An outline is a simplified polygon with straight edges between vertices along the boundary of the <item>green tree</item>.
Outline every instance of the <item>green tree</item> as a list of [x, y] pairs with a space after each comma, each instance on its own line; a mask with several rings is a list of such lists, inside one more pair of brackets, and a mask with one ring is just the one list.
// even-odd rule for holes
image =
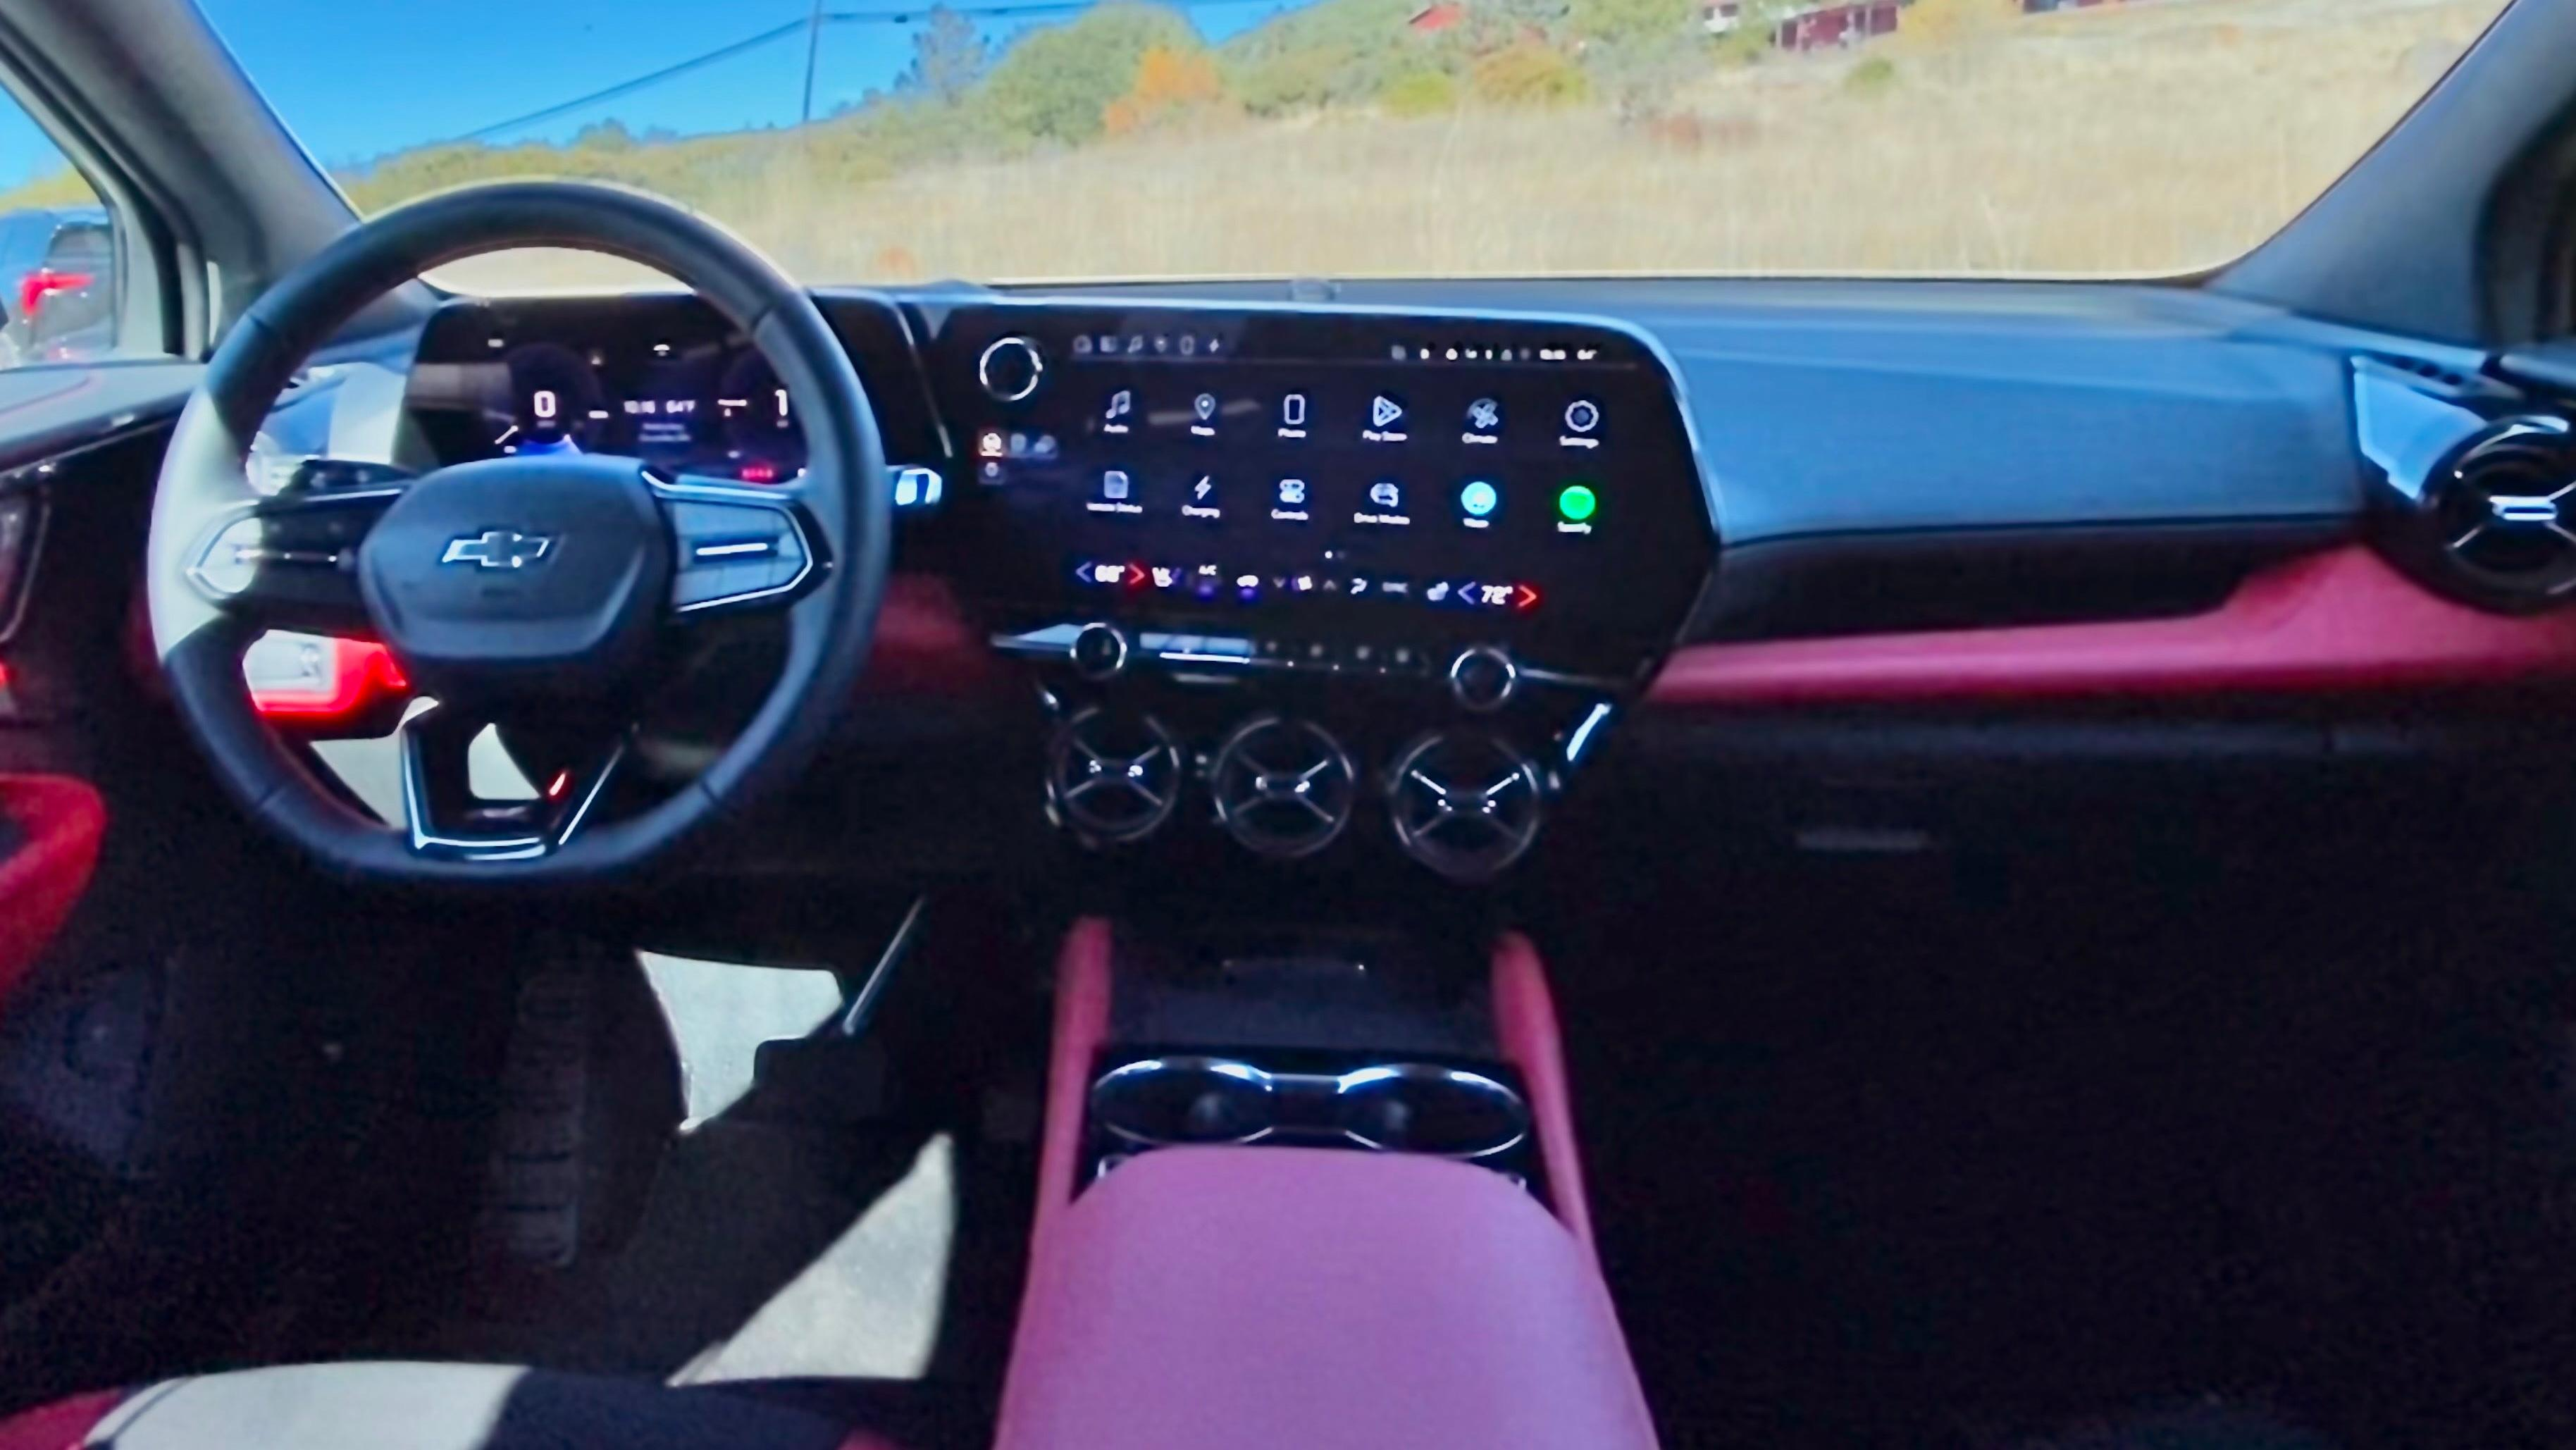
[[1390, 81], [1380, 93], [1380, 102], [1390, 114], [1400, 116], [1419, 116], [1443, 113], [1455, 108], [1458, 98], [1458, 88], [1454, 78], [1444, 71], [1427, 69], [1407, 73]]
[[1472, 85], [1478, 98], [1494, 105], [1549, 106], [1585, 99], [1591, 90], [1584, 71], [1562, 52], [1536, 38], [1528, 38], [1478, 59], [1471, 72]]
[[603, 151], [621, 151], [633, 149], [638, 142], [621, 120], [612, 118], [583, 126], [575, 135], [571, 144], [574, 149], [587, 149]]
[[1581, 59], [1595, 91], [1608, 100], [1623, 120], [1642, 120], [1668, 111], [1681, 87], [1711, 66], [1709, 49], [1691, 40], [1629, 38], [1613, 41], [1591, 41], [1584, 46]]
[[1191, 52], [1203, 45], [1183, 16], [1163, 7], [1112, 0], [1064, 25], [1031, 31], [1012, 44], [992, 71], [980, 94], [1007, 131], [1023, 137], [1068, 142], [1088, 141], [1102, 134], [1104, 111], [1130, 88], [1145, 53], [1156, 46]]
[[1567, 27], [1578, 42], [1580, 56], [1596, 90], [1609, 99], [1622, 118], [1637, 119], [1664, 112], [1678, 89], [1711, 62], [1701, 18], [1701, 0], [1572, 0]]
[[912, 39], [913, 58], [897, 84], [902, 90], [944, 102], [955, 101], [978, 83], [991, 65], [991, 50], [973, 20], [941, 3], [931, 7]]
[[1700, 0], [1572, 0], [1566, 23], [1574, 35], [1584, 40], [1618, 46], [1641, 45], [1669, 46], [1699, 39]]
[[1418, 0], [1322, 0], [1287, 12], [1229, 40], [1219, 51], [1231, 91], [1249, 111], [1263, 116], [1365, 101], [1377, 97], [1396, 76], [1424, 67], [1430, 46], [1407, 29], [1407, 18], [1419, 7]]
[[1744, 62], [1755, 61], [1770, 51], [1777, 26], [1797, 9], [1796, 0], [1742, 0], [1735, 27], [1718, 41], [1717, 48], [1722, 56]]
[[1450, 32], [1450, 43], [1463, 48], [1469, 55], [1484, 56], [1531, 41], [1553, 43], [1566, 35], [1572, 8], [1570, 0], [1471, 0], [1464, 25]]

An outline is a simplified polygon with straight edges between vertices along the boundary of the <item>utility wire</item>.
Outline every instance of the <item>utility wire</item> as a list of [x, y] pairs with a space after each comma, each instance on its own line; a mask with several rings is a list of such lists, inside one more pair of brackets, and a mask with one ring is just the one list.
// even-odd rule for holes
[[[455, 141], [479, 140], [583, 110], [598, 103], [619, 98], [775, 42], [803, 30], [809, 34], [806, 113], [810, 121], [814, 37], [822, 25], [857, 24], [914, 24], [926, 18], [931, 8], [943, 8], [967, 18], [1005, 18], [1076, 14], [1094, 7], [1096, 0], [966, 0], [903, 10], [817, 10], [814, 14], [767, 29], [757, 34], [575, 98], [462, 133]], [[1257, 3], [1261, 0], [1160, 0], [1166, 7], [1181, 9], [1218, 8]]]
[[618, 98], [658, 83], [763, 46], [805, 28], [808, 22], [802, 18], [772, 28], [753, 36], [654, 71], [566, 101], [464, 133], [458, 140], [476, 140], [577, 111], [602, 101]]

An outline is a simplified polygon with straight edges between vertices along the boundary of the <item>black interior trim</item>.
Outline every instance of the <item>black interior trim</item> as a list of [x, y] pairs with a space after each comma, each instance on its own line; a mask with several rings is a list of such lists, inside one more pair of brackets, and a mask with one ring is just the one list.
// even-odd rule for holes
[[2348, 541], [2357, 530], [2350, 519], [2301, 518], [2088, 528], [2072, 527], [1844, 534], [1768, 541], [1730, 549], [1684, 635], [1685, 642], [1771, 639], [2179, 617], [2214, 609], [2257, 567]]

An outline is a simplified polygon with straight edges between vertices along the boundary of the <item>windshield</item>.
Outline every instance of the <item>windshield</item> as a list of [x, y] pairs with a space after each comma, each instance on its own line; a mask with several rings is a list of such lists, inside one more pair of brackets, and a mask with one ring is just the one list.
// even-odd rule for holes
[[[2506, 0], [1174, 0], [958, 0], [917, 10], [839, 0], [455, 0], [385, 7], [326, 0], [201, 0], [249, 73], [363, 213], [476, 179], [539, 175], [612, 179], [674, 197], [721, 219], [809, 281], [1397, 275], [1704, 274], [2136, 275], [2190, 271], [2230, 260], [2277, 230], [2394, 124], [2493, 19]], [[592, 264], [524, 257], [483, 263], [464, 280], [496, 287], [583, 282]]]

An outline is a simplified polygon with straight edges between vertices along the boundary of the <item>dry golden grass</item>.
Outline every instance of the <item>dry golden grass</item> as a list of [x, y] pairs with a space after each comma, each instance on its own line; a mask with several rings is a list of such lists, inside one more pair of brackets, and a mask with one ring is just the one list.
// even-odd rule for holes
[[[798, 274], [820, 280], [1252, 275], [1511, 275], [1552, 273], [2123, 274], [2188, 272], [2233, 258], [2277, 229], [2391, 127], [2500, 9], [2503, 0], [2173, 0], [1960, 27], [1947, 41], [1901, 35], [1853, 55], [1773, 59], [1749, 68], [1710, 68], [1651, 122], [1621, 122], [1606, 106], [1550, 111], [1468, 111], [1412, 120], [1360, 114], [1132, 137], [1049, 157], [928, 169], [839, 195], [811, 185], [791, 144], [763, 169], [688, 200], [745, 233]], [[471, 286], [547, 286], [623, 280], [589, 262], [502, 256], [447, 275]], [[1853, 85], [1852, 66], [1873, 55], [1895, 66], [1891, 82]]]

